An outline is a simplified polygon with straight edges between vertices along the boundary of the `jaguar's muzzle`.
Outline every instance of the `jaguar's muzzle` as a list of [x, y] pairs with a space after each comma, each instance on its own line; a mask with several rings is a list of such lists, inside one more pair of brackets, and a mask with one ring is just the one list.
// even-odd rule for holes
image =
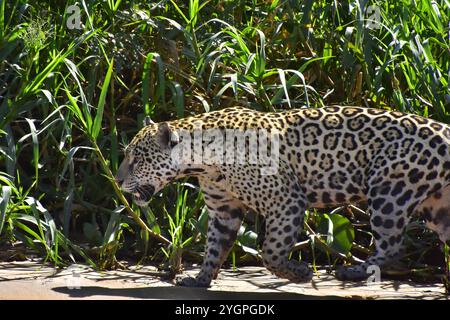
[[152, 185], [142, 185], [137, 187], [136, 187], [134, 191], [132, 192], [133, 198], [133, 199], [137, 205], [141, 206], [145, 206], [150, 200], [153, 195], [154, 195], [155, 189]]

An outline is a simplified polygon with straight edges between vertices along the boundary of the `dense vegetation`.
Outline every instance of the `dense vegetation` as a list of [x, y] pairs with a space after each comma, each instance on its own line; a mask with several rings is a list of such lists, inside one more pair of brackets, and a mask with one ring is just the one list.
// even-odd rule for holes
[[[316, 107], [332, 104], [358, 105], [401, 110], [450, 123], [450, 46], [449, 42], [450, 4], [447, 0], [347, 1], [272, 0], [150, 1], [136, 0], [70, 1], [0, 0], [0, 249], [15, 246], [11, 258], [17, 258], [19, 250], [32, 249], [57, 265], [83, 260], [100, 268], [116, 267], [117, 261], [131, 257], [159, 262], [168, 260], [174, 271], [180, 270], [180, 256], [189, 261], [199, 261], [204, 241], [207, 213], [199, 190], [194, 181], [181, 182], [168, 187], [144, 209], [129, 203], [112, 179], [122, 157], [123, 148], [142, 125], [143, 116], [149, 115], [155, 120], [173, 119], [238, 104], [267, 111], [307, 106]], [[308, 211], [306, 226], [294, 254], [314, 264], [352, 262], [365, 257], [372, 249], [372, 238], [364, 208], [350, 206], [322, 212]], [[444, 262], [436, 236], [425, 229], [422, 221], [416, 220], [408, 230], [406, 263], [408, 267], [441, 273]], [[249, 215], [230, 258], [234, 264], [258, 261], [258, 233], [264, 224], [259, 218]]]

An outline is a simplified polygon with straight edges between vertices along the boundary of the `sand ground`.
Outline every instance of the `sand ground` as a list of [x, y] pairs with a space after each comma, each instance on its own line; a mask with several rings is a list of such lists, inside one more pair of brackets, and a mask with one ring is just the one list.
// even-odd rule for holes
[[[259, 267], [245, 267], [239, 268], [235, 271], [228, 269], [222, 270], [219, 276], [208, 289], [200, 288], [189, 288], [177, 287], [171, 282], [163, 280], [160, 273], [153, 267], [132, 267], [128, 270], [119, 270], [100, 273], [84, 265], [73, 265], [66, 269], [57, 269], [32, 261], [0, 263], [0, 300], [27, 299], [39, 300], [92, 299], [250, 299], [358, 299], [449, 299], [444, 293], [443, 284], [424, 284], [401, 281], [384, 281], [369, 285], [364, 281], [355, 283], [338, 281], [331, 275], [322, 272], [315, 276], [310, 283], [295, 284], [271, 275], [266, 269]], [[194, 268], [184, 272], [189, 275], [195, 275], [199, 269]]]

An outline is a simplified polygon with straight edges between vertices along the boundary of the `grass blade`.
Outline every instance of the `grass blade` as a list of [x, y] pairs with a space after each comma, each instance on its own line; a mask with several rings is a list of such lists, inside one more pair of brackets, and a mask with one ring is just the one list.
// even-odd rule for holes
[[174, 103], [176, 110], [176, 111], [178, 118], [180, 118], [184, 117], [184, 110], [185, 112], [184, 103], [184, 97], [183, 90], [180, 84], [174, 81], [171, 82], [173, 89]]
[[[39, 173], [39, 144], [37, 132], [36, 128], [33, 121], [27, 118], [25, 119], [29, 125], [31, 133], [33, 145], [33, 159], [35, 171], [35, 177], [34, 177], [36, 184], [38, 183]], [[21, 141], [20, 139], [19, 142]]]
[[113, 68], [114, 60], [112, 60], [110, 64], [109, 62], [109, 67], [104, 81], [100, 95], [100, 97], [97, 108], [97, 111], [93, 124], [91, 135], [94, 140], [96, 140], [100, 132], [101, 127], [102, 123], [105, 103], [110, 81], [111, 79]]
[[150, 110], [150, 105], [149, 101], [150, 95], [150, 69], [154, 54], [153, 53], [149, 53], [146, 58], [144, 65], [142, 77], [143, 81], [142, 82], [142, 103], [143, 101], [145, 115], [151, 115], [153, 112], [153, 110]]
[[0, 235], [1, 235], [5, 220], [6, 220], [6, 216], [9, 200], [10, 202], [11, 191], [11, 187], [9, 186], [3, 186], [2, 189], [2, 196], [0, 199]]
[[280, 79], [282, 85], [284, 90], [285, 96], [287, 100], [287, 102], [289, 106], [289, 108], [292, 108], [288, 92], [287, 85], [286, 87], [285, 71], [281, 69], [277, 69]]

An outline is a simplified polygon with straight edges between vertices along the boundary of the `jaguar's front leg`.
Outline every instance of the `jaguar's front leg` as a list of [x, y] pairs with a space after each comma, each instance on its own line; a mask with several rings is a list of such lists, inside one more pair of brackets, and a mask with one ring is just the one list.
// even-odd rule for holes
[[200, 181], [209, 213], [207, 237], [207, 243], [205, 249], [205, 256], [201, 270], [195, 278], [189, 277], [181, 278], [177, 280], [177, 284], [182, 286], [197, 287], [208, 287], [212, 280], [216, 278], [220, 268], [227, 257], [229, 252], [233, 246], [245, 212], [242, 204], [239, 200], [235, 199], [221, 187], [217, 185], [212, 185], [210, 180], [207, 184]]

